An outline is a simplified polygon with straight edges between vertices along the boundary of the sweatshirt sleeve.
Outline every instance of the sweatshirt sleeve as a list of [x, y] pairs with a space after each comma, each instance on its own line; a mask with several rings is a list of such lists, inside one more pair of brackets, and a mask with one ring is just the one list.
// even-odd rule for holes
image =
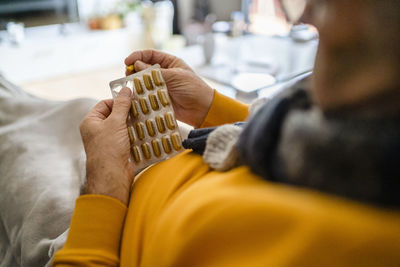
[[214, 90], [214, 96], [212, 104], [205, 119], [200, 127], [203, 128], [216, 126], [224, 124], [232, 123], [240, 121], [244, 121], [248, 115], [248, 110], [249, 106], [238, 101], [221, 94], [216, 90]]
[[110, 197], [98, 195], [84, 195], [77, 199], [66, 244], [61, 250], [56, 253], [52, 265], [53, 266], [119, 266], [119, 252], [121, 235], [127, 207], [117, 200]]

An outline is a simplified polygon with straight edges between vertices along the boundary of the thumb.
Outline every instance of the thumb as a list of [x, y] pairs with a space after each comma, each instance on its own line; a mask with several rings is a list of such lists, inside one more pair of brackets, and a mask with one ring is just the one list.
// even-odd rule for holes
[[178, 77], [179, 78], [180, 76], [178, 72], [176, 70], [178, 69], [166, 69], [160, 68], [161, 74], [166, 83], [168, 84], [170, 80], [171, 80]]
[[143, 70], [151, 66], [150, 64], [147, 64], [139, 60], [137, 60], [134, 65], [135, 72], [138, 72]]
[[112, 111], [110, 117], [114, 117], [113, 118], [118, 120], [125, 121], [128, 115], [129, 110], [131, 106], [131, 95], [132, 93], [130, 89], [126, 87], [124, 87], [118, 94], [115, 100], [114, 101]]

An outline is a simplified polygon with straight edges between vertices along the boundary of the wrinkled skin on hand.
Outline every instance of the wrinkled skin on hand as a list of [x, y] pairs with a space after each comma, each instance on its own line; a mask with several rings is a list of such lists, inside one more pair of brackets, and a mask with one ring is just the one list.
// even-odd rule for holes
[[129, 88], [123, 88], [114, 102], [112, 99], [101, 101], [92, 109], [81, 123], [80, 130], [87, 158], [86, 169], [87, 181], [82, 193], [87, 194], [97, 194], [109, 196], [117, 199], [126, 204], [128, 203], [130, 190], [134, 175], [134, 167], [130, 159], [130, 143], [127, 130], [126, 121], [130, 106], [131, 92]]
[[[125, 63], [127, 66], [134, 65], [134, 71], [138, 72], [155, 64], [160, 64], [162, 75], [166, 83], [172, 102], [176, 117], [179, 120], [197, 128], [201, 125], [205, 118], [211, 105], [214, 95], [214, 91], [187, 65], [180, 59], [174, 56], [161, 52], [153, 50], [144, 50], [142, 51], [137, 51], [133, 53], [125, 59]], [[127, 71], [127, 75], [131, 74], [131, 72]]]

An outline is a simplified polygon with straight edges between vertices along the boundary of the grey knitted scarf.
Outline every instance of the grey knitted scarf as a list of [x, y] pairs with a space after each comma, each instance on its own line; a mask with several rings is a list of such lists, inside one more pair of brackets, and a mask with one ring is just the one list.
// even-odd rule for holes
[[359, 201], [390, 207], [400, 207], [400, 114], [389, 117], [365, 117], [342, 113], [330, 114], [324, 113], [312, 103], [307, 87], [308, 78], [287, 89], [260, 107], [246, 124], [241, 123], [213, 128], [193, 130], [184, 142], [185, 148], [191, 148], [197, 153], [202, 154], [205, 161], [215, 170], [226, 171], [238, 165], [248, 165], [254, 173], [267, 180], [309, 188]]

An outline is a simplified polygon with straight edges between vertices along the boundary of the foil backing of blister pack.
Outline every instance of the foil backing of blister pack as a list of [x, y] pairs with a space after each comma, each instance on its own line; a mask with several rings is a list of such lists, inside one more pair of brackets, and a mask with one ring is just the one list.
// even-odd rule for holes
[[182, 139], [174, 113], [172, 105], [165, 82], [162, 75], [158, 64], [123, 78], [110, 82], [110, 88], [114, 99], [122, 88], [127, 87], [132, 90], [131, 106], [127, 121], [128, 132], [131, 148], [131, 159], [135, 167], [136, 173], [153, 164], [172, 157], [183, 151], [182, 143]]

